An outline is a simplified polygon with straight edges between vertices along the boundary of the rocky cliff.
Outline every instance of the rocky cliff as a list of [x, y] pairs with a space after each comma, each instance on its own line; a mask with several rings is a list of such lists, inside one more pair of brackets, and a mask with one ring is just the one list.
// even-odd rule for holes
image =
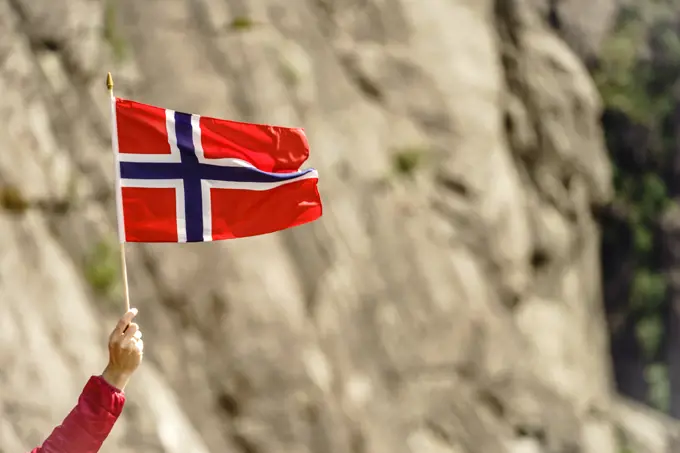
[[[133, 305], [139, 307], [147, 354], [144, 366], [129, 389], [126, 411], [103, 452], [228, 452], [618, 453], [627, 439], [654, 453], [668, 452], [672, 429], [631, 405], [613, 404], [607, 338], [601, 300], [599, 234], [591, 210], [611, 199], [610, 168], [599, 123], [600, 103], [596, 88], [577, 54], [549, 24], [551, 18], [574, 16], [538, 0], [336, 0], [258, 1], [178, 0], [0, 0], [0, 389], [0, 452], [24, 451], [37, 444], [69, 410], [86, 379], [105, 365], [104, 337], [123, 306], [118, 269], [106, 72], [113, 71], [118, 95], [174, 109], [239, 120], [305, 127], [312, 149], [311, 164], [320, 170], [325, 216], [316, 223], [282, 233], [251, 239], [199, 245], [129, 245], [128, 257]], [[642, 419], [657, 429], [636, 434]]]

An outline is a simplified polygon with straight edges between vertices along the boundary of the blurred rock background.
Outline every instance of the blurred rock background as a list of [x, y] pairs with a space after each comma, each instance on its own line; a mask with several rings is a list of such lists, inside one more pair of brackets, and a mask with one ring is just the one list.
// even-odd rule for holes
[[146, 363], [129, 388], [125, 413], [102, 452], [189, 453], [666, 453], [679, 451], [680, 379], [680, 212], [678, 207], [680, 159], [680, 4], [671, 0], [0, 0], [0, 453], [23, 452], [37, 445], [72, 407], [88, 376], [104, 369], [106, 335], [123, 308], [116, 237], [108, 95], [103, 84], [107, 70], [114, 73], [117, 95], [174, 109], [239, 120], [305, 127], [313, 151], [309, 164], [320, 170], [324, 217], [313, 224], [269, 236], [210, 244], [127, 246], [132, 298], [145, 333]]

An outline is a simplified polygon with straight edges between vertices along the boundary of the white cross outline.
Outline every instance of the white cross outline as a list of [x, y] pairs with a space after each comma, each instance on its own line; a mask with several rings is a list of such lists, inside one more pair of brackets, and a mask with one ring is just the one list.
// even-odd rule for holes
[[[170, 147], [170, 154], [135, 154], [119, 152], [118, 134], [115, 97], [111, 96], [112, 110], [112, 143], [115, 155], [119, 238], [121, 243], [126, 242], [124, 219], [122, 204], [122, 187], [141, 188], [175, 188], [176, 210], [176, 218], [178, 242], [182, 243], [186, 242], [186, 226], [184, 188], [184, 181], [180, 179], [124, 179], [120, 177], [120, 162], [181, 163], [181, 157], [177, 142], [175, 123], [175, 110], [165, 109], [166, 123], [166, 130]], [[211, 189], [267, 190], [284, 185], [308, 179], [318, 179], [318, 173], [315, 169], [299, 177], [285, 181], [262, 183], [231, 181], [201, 180], [201, 190], [203, 221], [203, 242], [212, 241]], [[191, 114], [192, 134], [192, 140], [198, 163], [229, 167], [244, 167], [257, 168], [250, 163], [241, 159], [231, 158], [222, 158], [210, 159], [205, 157], [202, 142], [200, 123], [201, 115]]]

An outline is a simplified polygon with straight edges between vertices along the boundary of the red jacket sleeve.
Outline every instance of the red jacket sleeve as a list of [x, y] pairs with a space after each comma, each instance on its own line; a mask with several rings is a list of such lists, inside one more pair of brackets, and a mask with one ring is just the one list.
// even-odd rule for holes
[[77, 405], [64, 420], [60, 426], [56, 427], [41, 447], [35, 449], [30, 453], [94, 453], [98, 452], [121, 413], [124, 405], [125, 399], [123, 392], [110, 385], [100, 376], [94, 376], [89, 379], [80, 396]]

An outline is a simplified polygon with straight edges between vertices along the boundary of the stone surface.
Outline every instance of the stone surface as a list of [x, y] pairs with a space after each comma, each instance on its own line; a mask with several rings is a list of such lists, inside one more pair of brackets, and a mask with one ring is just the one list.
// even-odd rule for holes
[[[311, 164], [320, 170], [325, 216], [311, 225], [263, 237], [203, 245], [131, 245], [127, 247], [133, 305], [139, 307], [147, 352], [145, 364], [129, 388], [125, 413], [102, 452], [394, 452], [441, 453], [617, 452], [605, 328], [601, 304], [597, 231], [590, 209], [610, 198], [610, 168], [601, 137], [598, 96], [579, 58], [545, 25], [534, 3], [520, 0], [368, 0], [251, 1], [185, 0], [104, 2], [95, 0], [0, 0], [0, 266], [0, 452], [23, 451], [35, 446], [67, 412], [88, 376], [105, 366], [104, 337], [123, 306], [118, 279], [108, 101], [103, 82], [107, 70], [114, 71], [117, 95], [174, 109], [241, 120], [305, 127], [312, 149]], [[398, 165], [405, 156], [416, 160], [411, 170]]]
[[631, 1], [629, 0], [530, 0], [539, 13], [559, 34], [570, 46], [573, 51], [587, 62], [594, 62], [601, 54], [601, 47], [604, 41], [616, 24], [616, 20], [622, 6]]

